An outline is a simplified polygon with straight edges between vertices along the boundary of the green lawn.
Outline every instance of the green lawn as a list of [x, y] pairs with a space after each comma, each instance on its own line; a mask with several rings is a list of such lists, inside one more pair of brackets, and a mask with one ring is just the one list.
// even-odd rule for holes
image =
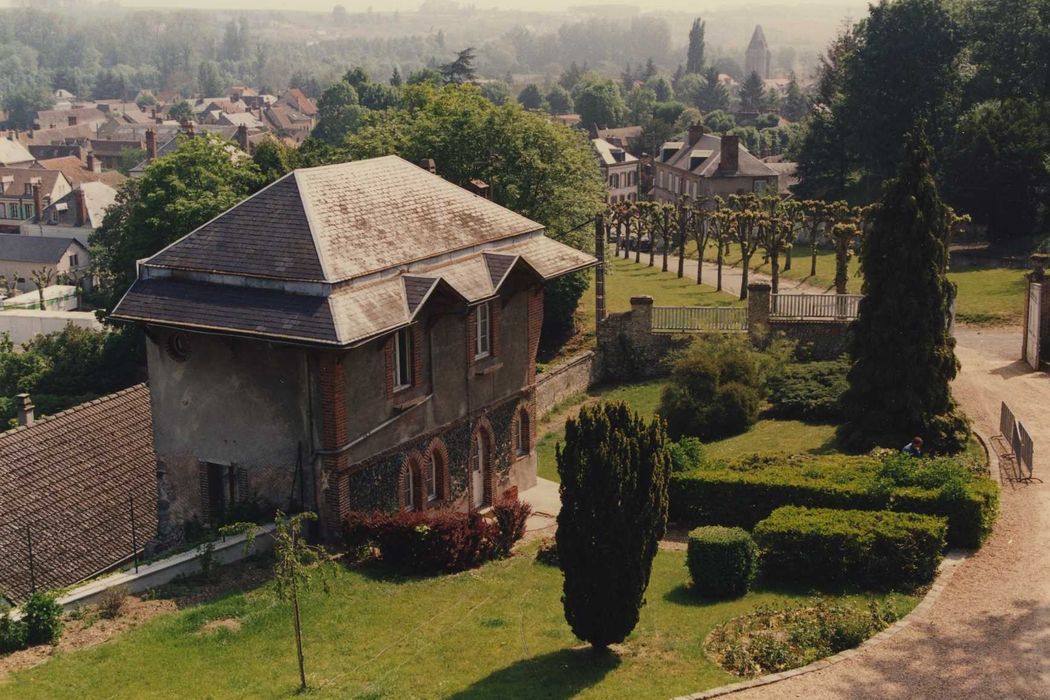
[[[990, 325], [1020, 324], [1023, 318], [1024, 306], [1024, 270], [1008, 268], [977, 268], [960, 266], [949, 271], [949, 279], [958, 286], [957, 321], [964, 323]], [[822, 289], [833, 289], [835, 274], [835, 254], [826, 250], [818, 251], [816, 275], [810, 277], [811, 263], [808, 246], [802, 245], [796, 249], [791, 271], [782, 271], [783, 276], [792, 279], [802, 279]], [[862, 278], [859, 271], [859, 260], [855, 255], [849, 262], [848, 293], [861, 293]], [[769, 274], [770, 266], [764, 263], [760, 251], [752, 259], [751, 269]], [[740, 258], [738, 249], [734, 248], [726, 259], [728, 264], [737, 264]], [[705, 260], [715, 261], [715, 247], [709, 246], [705, 254]], [[689, 254], [695, 257], [695, 243]]]
[[[763, 419], [758, 421], [747, 433], [705, 444], [707, 456], [712, 459], [729, 459], [749, 454], [825, 454], [837, 451], [834, 445], [835, 427], [831, 425], [809, 424], [796, 421]], [[646, 418], [655, 415], [666, 380], [661, 379], [638, 384], [629, 384], [612, 387], [597, 387], [590, 392], [589, 397], [607, 400], [623, 400]], [[537, 443], [538, 475], [543, 478], [558, 482], [554, 445], [564, 440], [564, 428], [547, 432]], [[550, 420], [559, 420], [556, 414], [549, 417]], [[562, 412], [569, 410], [567, 405]]]
[[[653, 296], [655, 305], [678, 306], [732, 306], [745, 304], [733, 296], [718, 292], [712, 287], [705, 285], [697, 285], [691, 277], [677, 278], [675, 269], [663, 274], [659, 256], [652, 268], [648, 267], [646, 256], [640, 264], [620, 258], [609, 257], [607, 265], [606, 286], [606, 313], [616, 313], [630, 310], [630, 297], [641, 295]], [[583, 349], [593, 347], [595, 334], [595, 295], [593, 273], [590, 285], [581, 298], [575, 314], [579, 332], [551, 363], [573, 356]]]
[[[557, 569], [533, 562], [534, 544], [513, 558], [460, 574], [422, 579], [402, 579], [377, 568], [356, 571], [330, 564], [330, 595], [314, 592], [304, 599], [305, 656], [312, 697], [377, 699], [442, 698], [667, 698], [735, 681], [703, 656], [702, 641], [713, 626], [763, 605], [801, 602], [806, 598], [793, 593], [761, 591], [732, 602], [706, 603], [695, 599], [688, 590], [684, 551], [659, 552], [639, 624], [617, 655], [601, 656], [581, 647], [564, 620], [561, 603], [561, 574]], [[298, 685], [290, 608], [276, 601], [270, 584], [260, 588], [157, 618], [111, 642], [89, 649], [61, 654], [39, 667], [14, 674], [0, 686], [0, 698], [15, 700], [79, 698], [283, 698], [293, 696]], [[242, 628], [201, 635], [202, 624], [219, 619], [237, 619]], [[917, 603], [912, 596], [891, 596], [896, 607], [904, 613]]]

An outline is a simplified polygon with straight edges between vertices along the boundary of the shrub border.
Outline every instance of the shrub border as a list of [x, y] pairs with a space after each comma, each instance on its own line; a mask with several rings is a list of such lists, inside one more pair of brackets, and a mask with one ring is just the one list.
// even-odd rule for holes
[[787, 679], [821, 670], [858, 656], [863, 652], [880, 645], [915, 623], [928, 617], [931, 609], [947, 586], [959, 565], [977, 553], [973, 550], [952, 549], [948, 552], [939, 567], [937, 575], [929, 590], [922, 600], [904, 617], [854, 648], [846, 650], [804, 666], [691, 694], [677, 696], [672, 700], [706, 700], [776, 683]]

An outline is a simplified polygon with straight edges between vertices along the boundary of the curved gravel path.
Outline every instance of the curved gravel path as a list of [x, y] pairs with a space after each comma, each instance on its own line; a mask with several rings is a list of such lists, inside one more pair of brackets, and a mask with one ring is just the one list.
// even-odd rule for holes
[[[734, 694], [733, 698], [763, 700], [797, 698], [811, 700], [834, 698], [883, 700], [893, 698], [944, 700], [981, 699], [1045, 700], [1050, 697], [1050, 483], [1002, 488], [1002, 513], [991, 538], [979, 552], [961, 564], [926, 618], [915, 623], [887, 641], [837, 665], [771, 685]], [[962, 327], [957, 332], [962, 371], [952, 389], [982, 437], [997, 433], [999, 404], [1005, 399], [1031, 433], [1036, 445], [1035, 473], [1050, 481], [1050, 375], [1031, 371], [1018, 360], [1021, 338], [1020, 328], [981, 330]]]

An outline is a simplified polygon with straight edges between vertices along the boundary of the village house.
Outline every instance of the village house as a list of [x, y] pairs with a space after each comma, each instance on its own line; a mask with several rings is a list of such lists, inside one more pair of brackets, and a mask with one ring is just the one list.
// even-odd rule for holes
[[143, 384], [44, 418], [36, 418], [31, 396], [16, 396], [19, 426], [0, 434], [0, 592], [0, 597], [12, 602], [23, 602], [34, 590], [57, 590], [97, 575], [131, 559], [132, 553], [153, 537], [156, 528], [155, 461], [153, 457], [149, 389]]
[[50, 284], [54, 284], [61, 275], [86, 272], [90, 263], [89, 251], [83, 243], [74, 238], [53, 236], [47, 237], [10, 234], [0, 234], [0, 274], [8, 280], [14, 280], [16, 290], [23, 293], [38, 290], [34, 280], [34, 272], [51, 272]]
[[[24, 236], [42, 236], [66, 238], [74, 238], [86, 243], [93, 231], [101, 226], [107, 208], [115, 202], [118, 191], [104, 182], [85, 182], [74, 187], [72, 191], [45, 207], [41, 217], [25, 221], [20, 226], [20, 233]], [[90, 260], [85, 260], [84, 265], [88, 264]]]
[[591, 143], [597, 155], [602, 173], [605, 180], [607, 192], [607, 202], [611, 204], [627, 201], [636, 201], [639, 187], [639, 160], [622, 148], [611, 144], [603, 139], [592, 139]]
[[187, 522], [217, 523], [246, 511], [301, 507], [320, 512], [322, 532], [337, 537], [342, 516], [352, 510], [477, 509], [536, 483], [534, 386], [545, 281], [594, 265], [594, 258], [546, 237], [542, 226], [394, 156], [294, 171], [140, 264], [138, 278], [110, 316], [115, 321], [139, 324], [146, 333], [158, 485], [158, 538], [171, 543]]
[[278, 98], [278, 102], [287, 105], [296, 111], [310, 118], [316, 118], [318, 110], [315, 102], [304, 94], [299, 88], [291, 88], [284, 93]]
[[101, 160], [92, 152], [87, 152], [85, 160], [71, 156], [42, 159], [38, 161], [39, 166], [45, 169], [61, 172], [72, 187], [87, 183], [101, 182], [113, 188], [119, 187], [127, 178], [116, 170], [104, 170]]
[[590, 125], [589, 130], [590, 139], [603, 139], [613, 146], [621, 148], [630, 152], [636, 152], [642, 142], [643, 128], [639, 125], [614, 128], [601, 128], [596, 125]]
[[0, 168], [0, 233], [18, 233], [20, 225], [23, 221], [34, 219], [48, 206], [70, 192], [72, 188], [61, 172], [35, 167], [33, 168]]
[[24, 146], [16, 140], [4, 137], [0, 139], [0, 167], [10, 168], [29, 167], [35, 160], [34, 155]]
[[762, 193], [771, 190], [776, 193], [779, 188], [779, 174], [742, 147], [737, 135], [724, 135], [720, 137], [705, 133], [703, 125], [691, 125], [687, 131], [686, 140], [665, 142], [654, 162], [654, 183], [652, 193], [655, 200], [673, 203], [684, 195], [694, 199], [705, 196], [722, 196], [750, 192]]

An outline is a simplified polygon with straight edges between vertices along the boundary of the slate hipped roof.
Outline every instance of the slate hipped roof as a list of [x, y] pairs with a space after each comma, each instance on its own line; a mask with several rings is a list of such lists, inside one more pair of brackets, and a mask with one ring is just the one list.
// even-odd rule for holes
[[349, 346], [410, 323], [425, 297], [439, 287], [467, 304], [494, 296], [514, 266], [544, 280], [594, 265], [593, 257], [544, 237], [541, 225], [444, 180], [395, 156], [386, 157], [294, 171], [142, 263], [139, 279], [111, 315], [116, 320], [153, 323], [316, 344]]
[[736, 170], [729, 171], [721, 167], [721, 138], [705, 133], [694, 143], [690, 145], [688, 141], [664, 142], [661, 152], [673, 149], [673, 154], [661, 162], [666, 165], [691, 172], [706, 178], [743, 177], [773, 178], [778, 174], [740, 144], [738, 152], [738, 166]]
[[70, 246], [74, 245], [85, 251], [87, 250], [80, 242], [72, 238], [60, 237], [49, 237], [14, 234], [0, 234], [0, 261], [9, 262], [55, 265], [60, 262]]
[[35, 584], [40, 591], [68, 586], [118, 564], [132, 553], [132, 540], [129, 495], [134, 501], [137, 544], [139, 548], [156, 533], [156, 487], [149, 389], [139, 385], [0, 434], [0, 563], [0, 595], [19, 602], [29, 595], [31, 586], [26, 531], [32, 540]]

